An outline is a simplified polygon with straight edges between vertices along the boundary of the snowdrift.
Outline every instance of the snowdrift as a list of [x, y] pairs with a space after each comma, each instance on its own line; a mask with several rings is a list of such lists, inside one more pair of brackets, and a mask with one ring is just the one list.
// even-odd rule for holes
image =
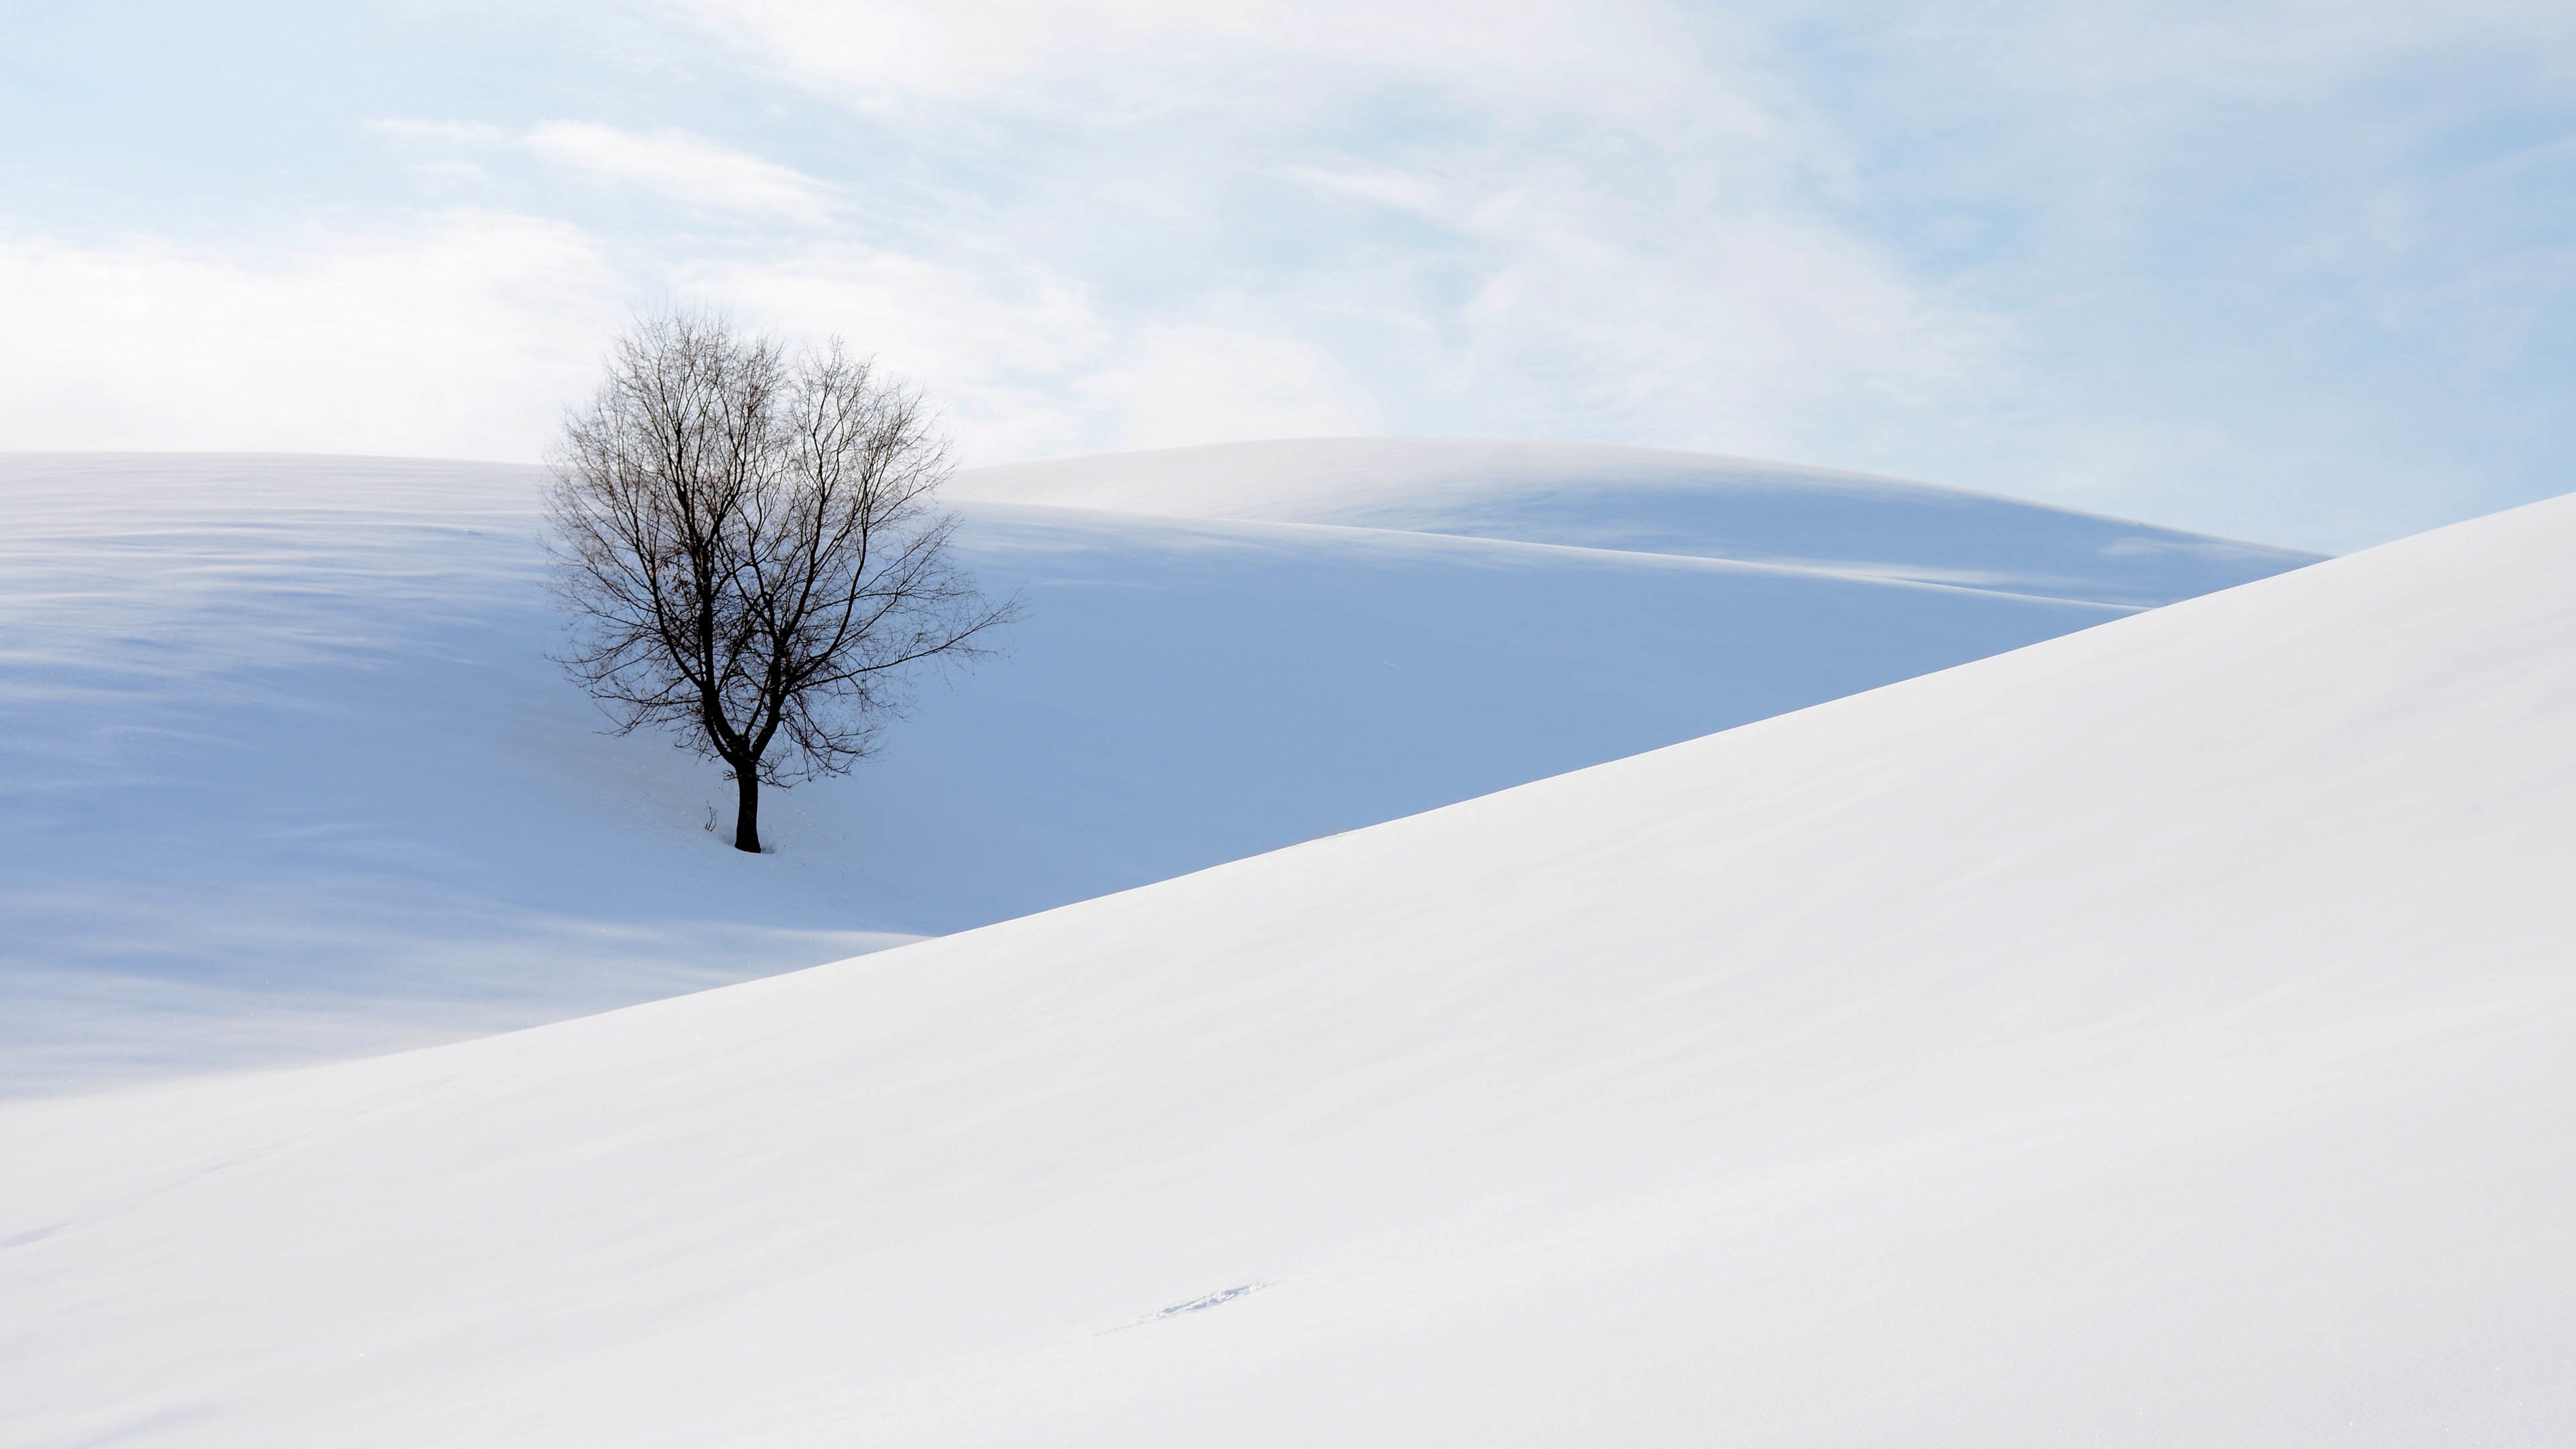
[[834, 965], [512, 1035], [359, 1063], [0, 1108], [0, 1441], [16, 1444], [1694, 1445], [2545, 1444], [2576, 1438], [2576, 920], [2560, 904], [2576, 857], [2576, 501], [2486, 519], [1699, 740], [1122, 894]]
[[1661, 449], [1513, 439], [1274, 439], [976, 469], [956, 480], [961, 497], [1174, 516], [1342, 525], [1771, 564], [1843, 575], [1944, 583], [2014, 594], [2139, 606], [2167, 603], [2314, 561], [2312, 556], [1890, 478]]
[[[728, 798], [716, 770], [649, 738], [618, 740], [544, 657], [561, 635], [540, 586], [532, 468], [359, 459], [62, 456], [0, 459], [0, 807], [15, 826], [0, 841], [0, 1092], [52, 1091], [132, 1075], [343, 1054], [531, 1024], [1023, 915], [1648, 749], [2120, 617], [2138, 558], [2165, 559], [2165, 586], [2197, 593], [2308, 560], [2027, 506], [1973, 502], [1944, 528], [1892, 510], [1874, 538], [1834, 487], [1771, 492], [1771, 513], [1854, 529], [1854, 550], [1805, 566], [1561, 545], [1543, 528], [1501, 540], [1330, 524], [972, 501], [965, 549], [996, 588], [1026, 588], [1033, 608], [1009, 658], [942, 688], [859, 776], [772, 796], [764, 815], [778, 856], [745, 861], [724, 847]], [[1736, 468], [1702, 459], [1700, 482], [1639, 503], [1632, 451], [1517, 444], [1299, 444], [1262, 474], [1270, 510], [1404, 463], [1458, 505], [1543, 463], [1560, 492], [1586, 475], [1615, 499], [1557, 509], [1566, 537], [1691, 511]], [[1962, 534], [2085, 538], [2089, 584], [2055, 596], [1902, 580], [1963, 547]], [[1198, 452], [1066, 463], [1075, 478], [1204, 481]], [[1247, 467], [1290, 444], [1220, 451]]]

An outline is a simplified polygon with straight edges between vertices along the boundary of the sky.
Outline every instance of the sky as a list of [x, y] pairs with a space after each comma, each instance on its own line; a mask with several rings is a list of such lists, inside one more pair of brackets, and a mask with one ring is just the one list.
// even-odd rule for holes
[[943, 4], [730, 0], [536, 6], [441, 0], [321, 5], [9, 0], [0, 102], [0, 449], [279, 450], [534, 460], [638, 311], [703, 306], [794, 339], [839, 335], [926, 389], [970, 464], [1264, 437], [1370, 434], [1537, 437], [1682, 448], [1892, 474], [2295, 546], [2341, 551], [2576, 488], [2576, 5], [2342, 0], [1666, 4], [1643, 0], [1350, 0]]

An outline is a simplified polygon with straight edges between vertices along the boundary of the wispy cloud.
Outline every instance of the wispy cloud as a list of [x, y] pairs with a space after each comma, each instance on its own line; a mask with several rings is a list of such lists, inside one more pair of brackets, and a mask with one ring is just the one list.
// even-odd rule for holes
[[397, 118], [369, 120], [366, 131], [403, 149], [426, 174], [442, 181], [488, 176], [482, 161], [502, 154], [524, 154], [555, 170], [595, 182], [640, 191], [662, 202], [696, 212], [723, 213], [816, 226], [829, 222], [841, 189], [787, 166], [669, 127], [648, 134], [592, 122], [551, 119], [519, 132], [486, 123]]
[[790, 168], [671, 129], [646, 135], [588, 122], [550, 121], [528, 131], [523, 143], [542, 160], [600, 179], [640, 187], [682, 205], [819, 224], [827, 220], [838, 190]]
[[[1523, 431], [1810, 456], [1887, 467], [1871, 444], [1954, 417], [2009, 381], [2010, 326], [1911, 270], [1902, 255], [1834, 215], [1830, 195], [1849, 181], [1843, 147], [1755, 64], [1761, 45], [1749, 27], [1640, 3], [1196, 5], [1148, 3], [960, 7], [702, 2], [695, 9], [788, 84], [923, 140], [983, 227], [978, 239], [1087, 297], [1095, 324], [1122, 340], [1084, 363], [1106, 373], [1049, 377], [1049, 404], [1081, 403], [1091, 447], [1195, 441], [1194, 416], [1277, 435], [1355, 416], [1418, 431]], [[1260, 370], [1236, 358], [1297, 356], [1307, 383], [1273, 388], [1271, 408], [1162, 409], [1101, 378], [1156, 375], [1107, 358], [1229, 338], [1196, 372], [1211, 380]], [[892, 243], [928, 251], [945, 239], [919, 235]]]
[[0, 435], [13, 449], [210, 448], [525, 458], [554, 424], [563, 403], [589, 387], [602, 333], [620, 318], [619, 284], [593, 247], [573, 228], [537, 219], [457, 210], [395, 234], [311, 232], [239, 252], [144, 241], [105, 246], [0, 243], [0, 294], [13, 298], [12, 330], [22, 345], [0, 349]]

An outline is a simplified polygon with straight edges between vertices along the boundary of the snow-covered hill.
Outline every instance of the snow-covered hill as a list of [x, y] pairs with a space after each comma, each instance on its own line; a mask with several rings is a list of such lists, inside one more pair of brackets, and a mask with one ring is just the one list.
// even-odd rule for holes
[[[1795, 552], [1801, 568], [1557, 544], [1701, 529], [1734, 464], [1614, 448], [1387, 442], [1282, 445], [1053, 464], [1086, 488], [1127, 475], [1174, 516], [989, 501], [1053, 477], [1046, 467], [962, 476], [971, 563], [998, 588], [1025, 587], [1033, 608], [1009, 658], [942, 689], [859, 776], [773, 797], [764, 823], [780, 854], [747, 861], [704, 828], [730, 808], [716, 771], [653, 740], [600, 738], [599, 718], [544, 658], [559, 628], [540, 590], [532, 468], [351, 459], [32, 456], [0, 465], [0, 905], [0, 1091], [54, 1090], [120, 1076], [356, 1052], [523, 1025], [987, 923], [1463, 799], [1986, 655], [2121, 615], [2098, 599], [2199, 592], [2307, 560], [2130, 525], [1892, 484], [1764, 483], [1762, 557]], [[1259, 513], [1347, 511], [1351, 478], [1433, 480], [1447, 534], [1217, 516], [1175, 498], [1214, 457], [1263, 466]], [[2051, 598], [2017, 575], [2007, 591], [1910, 583], [1993, 546], [2076, 581]], [[1553, 480], [1557, 511], [1502, 538], [1453, 536], [1483, 477], [1498, 509], [1523, 509], [1530, 476]]]
[[960, 497], [1176, 516], [1329, 524], [1732, 560], [2084, 601], [2145, 606], [2171, 602], [2314, 561], [2312, 556], [1888, 478], [1658, 449], [1516, 440], [1343, 438], [1262, 441], [1071, 459], [970, 471], [956, 481]]
[[2486, 519], [1689, 743], [1100, 900], [814, 970], [537, 1030], [360, 1063], [0, 1108], [0, 1443], [203, 1445], [1693, 1445], [2539, 1445], [2576, 1438], [2576, 919], [2561, 904], [2576, 858], [2576, 500]]

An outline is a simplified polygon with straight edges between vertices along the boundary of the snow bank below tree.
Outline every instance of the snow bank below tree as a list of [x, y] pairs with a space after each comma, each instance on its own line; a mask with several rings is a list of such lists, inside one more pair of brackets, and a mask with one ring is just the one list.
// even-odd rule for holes
[[[2107, 593], [2133, 592], [2135, 557], [2202, 560], [2164, 585], [2196, 592], [2303, 560], [2027, 506], [1970, 500], [1942, 532], [1910, 503], [1897, 553], [1880, 537], [1807, 570], [1628, 552], [1375, 529], [975, 503], [963, 547], [996, 588], [1026, 587], [1034, 606], [1008, 657], [924, 703], [859, 776], [770, 795], [763, 826], [780, 853], [753, 861], [724, 848], [731, 798], [716, 769], [652, 739], [602, 739], [599, 716], [544, 658], [560, 627], [539, 587], [533, 468], [323, 458], [20, 456], [0, 463], [0, 882], [0, 1091], [48, 1091], [134, 1075], [351, 1053], [524, 1025], [1006, 919], [1659, 746], [2118, 617], [2119, 608], [1856, 577], [1843, 564], [1924, 569], [1982, 537], [2087, 539]], [[1328, 501], [1395, 461], [1451, 458], [1444, 497], [1473, 500], [1473, 477], [1527, 454], [1561, 482], [1591, 457], [1604, 487], [1628, 488], [1636, 449], [1345, 441], [1222, 451], [1236, 465], [1282, 450], [1262, 498], [1275, 512], [1304, 488]], [[1056, 464], [1081, 481], [1120, 474], [1165, 488], [1199, 452]], [[1765, 493], [1774, 523], [1804, 508], [1859, 530], [1840, 485]], [[1555, 521], [1593, 543], [1608, 504]], [[1620, 528], [1653, 514], [1620, 492]]]

